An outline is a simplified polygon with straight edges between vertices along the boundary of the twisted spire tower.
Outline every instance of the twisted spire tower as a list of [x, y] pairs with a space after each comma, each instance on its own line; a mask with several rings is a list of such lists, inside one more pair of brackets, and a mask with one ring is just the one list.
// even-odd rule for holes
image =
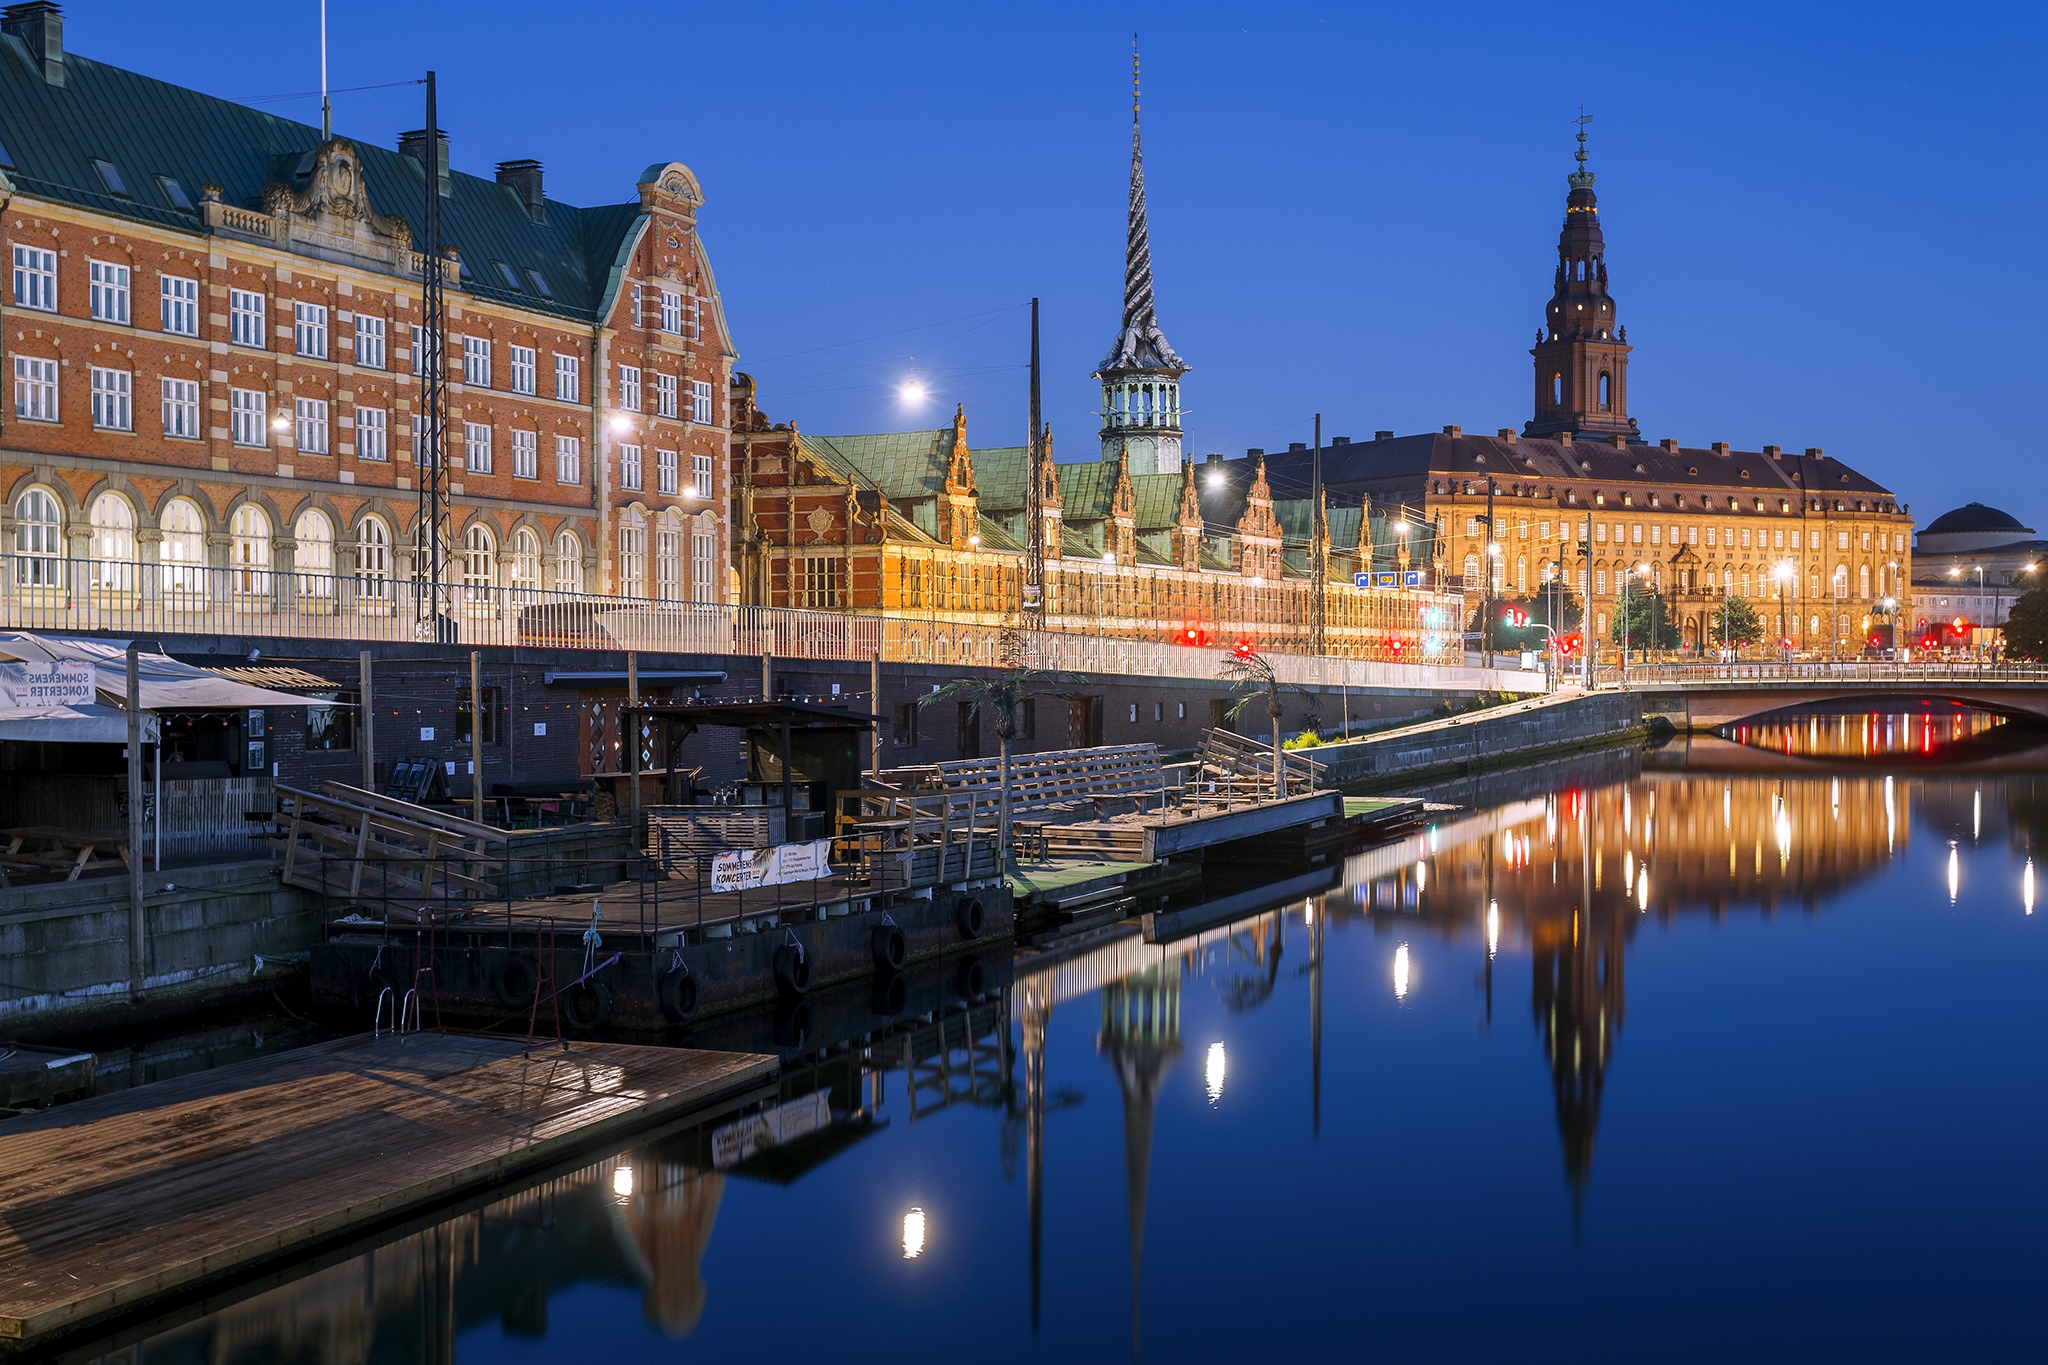
[[1103, 383], [1102, 459], [1112, 463], [1128, 451], [1132, 474], [1177, 473], [1182, 464], [1179, 378], [1190, 368], [1167, 343], [1156, 317], [1140, 131], [1139, 59], [1134, 35], [1133, 62], [1133, 145], [1128, 207], [1125, 280], [1121, 326], [1116, 341], [1094, 376]]

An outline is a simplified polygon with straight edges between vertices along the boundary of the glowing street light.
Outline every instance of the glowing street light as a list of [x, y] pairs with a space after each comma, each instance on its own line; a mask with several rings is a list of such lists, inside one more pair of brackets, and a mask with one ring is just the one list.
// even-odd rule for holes
[[1227, 1059], [1224, 1042], [1217, 1041], [1210, 1044], [1206, 1053], [1204, 1069], [1204, 1081], [1209, 1101], [1213, 1107], [1218, 1103], [1223, 1092], [1227, 1069]]
[[904, 1216], [902, 1227], [902, 1258], [908, 1260], [918, 1258], [924, 1250], [926, 1239], [926, 1218], [922, 1208], [913, 1206]]
[[1225, 485], [1226, 480], [1224, 472], [1220, 467], [1211, 470], [1207, 477], [1207, 486], [1212, 491], [1220, 491]]

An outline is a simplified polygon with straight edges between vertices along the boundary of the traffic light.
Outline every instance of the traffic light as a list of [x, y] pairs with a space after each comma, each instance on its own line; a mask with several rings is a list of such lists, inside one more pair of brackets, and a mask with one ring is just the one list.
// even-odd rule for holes
[[1389, 649], [1396, 656], [1400, 655], [1404, 646], [1402, 640], [1396, 637], [1389, 641]]
[[1958, 615], [1951, 623], [1951, 629], [1956, 636], [1963, 637], [1969, 633], [1970, 624], [1965, 617]]
[[1515, 604], [1510, 604], [1503, 608], [1502, 619], [1505, 624], [1518, 629], [1526, 626], [1529, 618], [1525, 610]]
[[1558, 642], [1559, 653], [1566, 657], [1572, 657], [1576, 655], [1583, 645], [1583, 637], [1578, 633], [1574, 632], [1560, 636]]
[[1188, 647], [1205, 648], [1210, 644], [1210, 636], [1207, 630], [1196, 624], [1190, 624], [1177, 629], [1172, 639], [1174, 643]]
[[1254, 657], [1256, 653], [1255, 643], [1249, 638], [1240, 636], [1232, 646], [1232, 655], [1242, 661], [1247, 661]]

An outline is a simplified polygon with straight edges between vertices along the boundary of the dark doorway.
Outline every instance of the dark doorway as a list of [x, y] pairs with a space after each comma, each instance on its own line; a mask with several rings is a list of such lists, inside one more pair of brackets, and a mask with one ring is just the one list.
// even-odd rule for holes
[[1100, 746], [1102, 742], [1103, 700], [1100, 696], [1068, 698], [1068, 747], [1072, 748]]
[[1231, 703], [1226, 699], [1211, 699], [1210, 704], [1210, 724], [1211, 728], [1226, 730], [1230, 728], [1228, 713]]
[[981, 757], [980, 730], [980, 718], [973, 702], [961, 702], [957, 704], [958, 727], [958, 743], [956, 757], [963, 760]]

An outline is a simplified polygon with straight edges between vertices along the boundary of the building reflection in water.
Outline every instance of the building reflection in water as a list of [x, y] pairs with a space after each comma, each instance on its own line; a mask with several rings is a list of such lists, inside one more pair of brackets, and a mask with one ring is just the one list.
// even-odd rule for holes
[[[1428, 926], [1452, 942], [1476, 941], [1488, 1019], [1496, 957], [1505, 945], [1523, 945], [1530, 956], [1532, 1017], [1551, 1076], [1565, 1175], [1577, 1208], [1590, 1177], [1606, 1076], [1626, 1014], [1626, 953], [1642, 921], [1696, 913], [1716, 918], [1742, 907], [1770, 916], [1793, 904], [1807, 910], [1904, 853], [1910, 820], [1908, 785], [1880, 775], [1795, 778], [1650, 772], [1628, 782], [1589, 791], [1570, 791], [1452, 818], [1396, 845], [1353, 856], [1345, 868], [1345, 894], [1329, 898], [1323, 917], [1366, 916], [1394, 929]], [[1397, 948], [1395, 993], [1413, 989]]]

